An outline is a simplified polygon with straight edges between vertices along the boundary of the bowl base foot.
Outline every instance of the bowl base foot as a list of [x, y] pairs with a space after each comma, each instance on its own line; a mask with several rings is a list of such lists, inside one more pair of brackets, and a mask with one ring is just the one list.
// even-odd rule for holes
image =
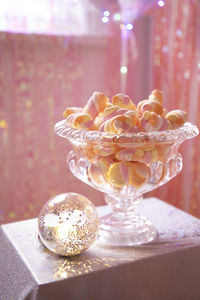
[[101, 220], [99, 235], [98, 239], [103, 242], [115, 246], [137, 246], [148, 243], [154, 240], [157, 235], [156, 231], [151, 222], [142, 216], [135, 214], [127, 218], [127, 215], [121, 216], [120, 215], [120, 219], [117, 213], [111, 213], [111, 214], [104, 216]]

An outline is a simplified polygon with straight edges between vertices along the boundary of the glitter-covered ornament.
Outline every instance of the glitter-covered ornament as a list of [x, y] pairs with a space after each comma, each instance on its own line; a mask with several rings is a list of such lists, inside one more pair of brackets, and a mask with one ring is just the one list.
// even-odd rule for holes
[[61, 194], [49, 200], [42, 208], [38, 218], [39, 236], [43, 244], [51, 251], [59, 255], [68, 256], [73, 256], [81, 253], [85, 250], [90, 247], [97, 237], [99, 225], [99, 221], [95, 206], [85, 197], [76, 193], [68, 193], [64, 194]]

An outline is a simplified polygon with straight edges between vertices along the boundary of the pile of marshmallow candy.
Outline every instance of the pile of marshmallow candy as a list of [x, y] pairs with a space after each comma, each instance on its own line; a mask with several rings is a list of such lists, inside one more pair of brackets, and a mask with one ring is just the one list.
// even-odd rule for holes
[[62, 115], [71, 126], [77, 129], [95, 130], [120, 134], [124, 132], [128, 133], [147, 132], [175, 129], [181, 126], [185, 123], [187, 117], [186, 112], [179, 110], [174, 110], [167, 112], [163, 107], [163, 93], [159, 90], [156, 89], [152, 91], [147, 100], [140, 101], [137, 106], [132, 101], [128, 95], [118, 94], [112, 97], [110, 102], [108, 97], [107, 97], [102, 93], [98, 92], [94, 92], [88, 101], [84, 108], [73, 107], [67, 108]]
[[[170, 130], [176, 129], [180, 127], [186, 122], [187, 114], [181, 110], [173, 110], [168, 112], [163, 107], [163, 94], [160, 90], [154, 89], [147, 99], [139, 102], [136, 106], [128, 95], [118, 94], [112, 97], [111, 100], [102, 93], [98, 92], [94, 92], [88, 101], [84, 108], [72, 107], [66, 109], [63, 114], [67, 124], [74, 128], [79, 129], [92, 130], [112, 133], [118, 135], [125, 133], [131, 133], [148, 132]], [[96, 184], [100, 185], [104, 183], [109, 183], [115, 188], [122, 188], [126, 185], [130, 185], [137, 189], [146, 183], [150, 179], [151, 175], [150, 167], [154, 162], [159, 161], [165, 163], [172, 153], [172, 144], [141, 143], [141, 145], [124, 147], [117, 143], [103, 144], [97, 143], [84, 146], [79, 148], [85, 157], [91, 162], [89, 170], [89, 176]], [[161, 167], [157, 180], [157, 182], [161, 181], [164, 177], [164, 167]]]

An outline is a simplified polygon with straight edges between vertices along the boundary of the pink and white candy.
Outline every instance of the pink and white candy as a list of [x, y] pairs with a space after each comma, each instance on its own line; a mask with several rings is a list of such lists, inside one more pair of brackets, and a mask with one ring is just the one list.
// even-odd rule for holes
[[142, 116], [141, 121], [141, 125], [145, 132], [158, 131], [162, 131], [167, 130], [171, 128], [170, 122], [160, 115], [159, 115], [154, 112], [145, 111]]
[[102, 93], [98, 92], [94, 92], [90, 98], [89, 99], [83, 110], [86, 113], [91, 115], [93, 119], [101, 112], [106, 108], [109, 101], [109, 99]]
[[142, 162], [149, 165], [155, 162], [158, 158], [158, 150], [154, 147], [153, 149], [149, 151], [144, 151], [146, 150], [138, 148], [136, 149], [123, 149], [117, 152], [116, 155], [117, 160], [122, 161], [135, 161]]
[[85, 129], [92, 130], [94, 125], [94, 122], [91, 116], [91, 115], [84, 113], [72, 113], [74, 114], [70, 114], [66, 119], [66, 123], [70, 124], [73, 127], [77, 129]]
[[154, 100], [144, 100], [139, 102], [137, 107], [140, 112], [140, 113], [144, 113], [146, 111], [154, 112], [160, 115], [162, 115], [163, 111], [163, 107], [162, 106], [158, 101]]
[[113, 96], [111, 100], [111, 101], [113, 104], [113, 105], [123, 108], [135, 110], [136, 108], [135, 104], [133, 102], [128, 95], [120, 94], [116, 94], [118, 95]]
[[63, 117], [66, 118], [71, 114], [79, 112], [80, 114], [83, 110], [84, 109], [77, 107], [68, 107], [68, 109], [67, 107], [63, 113]]

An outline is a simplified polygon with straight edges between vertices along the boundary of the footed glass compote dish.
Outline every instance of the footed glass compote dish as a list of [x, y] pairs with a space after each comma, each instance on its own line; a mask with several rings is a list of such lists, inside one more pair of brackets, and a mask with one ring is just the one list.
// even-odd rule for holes
[[112, 210], [112, 212], [101, 219], [99, 239], [106, 243], [118, 246], [134, 246], [147, 243], [155, 239], [156, 235], [156, 231], [150, 221], [135, 212], [136, 207], [143, 198], [143, 194], [157, 188], [170, 180], [178, 174], [182, 168], [182, 158], [179, 152], [179, 147], [185, 140], [190, 139], [198, 135], [198, 131], [197, 127], [188, 122], [178, 129], [173, 130], [133, 133], [126, 133], [120, 135], [104, 132], [74, 129], [63, 121], [58, 122], [55, 126], [55, 132], [60, 136], [69, 140], [73, 149], [67, 156], [67, 163], [72, 173], [79, 179], [96, 189], [105, 193], [105, 200]]

